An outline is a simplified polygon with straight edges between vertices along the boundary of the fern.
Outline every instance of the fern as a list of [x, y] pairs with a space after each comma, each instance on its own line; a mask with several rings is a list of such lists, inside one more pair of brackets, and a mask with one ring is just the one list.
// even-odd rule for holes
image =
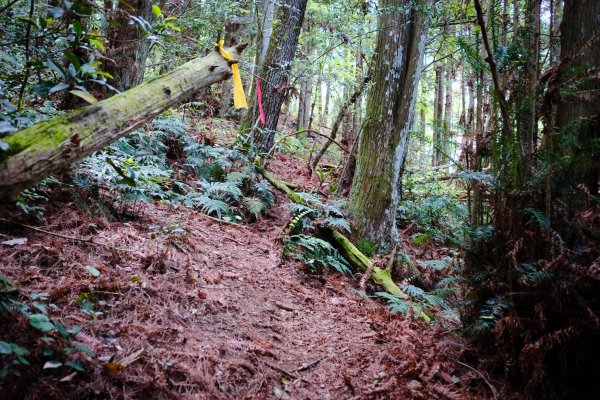
[[255, 193], [269, 206], [273, 205], [275, 201], [275, 196], [273, 193], [269, 184], [265, 182], [256, 182], [252, 187]]
[[203, 182], [201, 181], [197, 183], [202, 187], [204, 193], [208, 196], [215, 197], [221, 199], [231, 199], [236, 201], [240, 199], [243, 195], [243, 194], [239, 186], [241, 184], [238, 182]]
[[345, 219], [343, 218], [329, 217], [324, 220], [324, 224], [327, 226], [335, 229], [344, 230], [349, 233], [351, 230], [349, 222]]
[[387, 300], [389, 310], [393, 313], [400, 313], [406, 315], [408, 314], [410, 309], [408, 301], [402, 299], [392, 295], [392, 294], [385, 292], [375, 292], [376, 295]]
[[231, 210], [228, 204], [220, 200], [213, 199], [207, 196], [202, 196], [198, 198], [199, 205], [201, 206], [201, 210], [208, 215], [213, 214], [211, 213], [216, 213], [218, 218], [222, 220], [222, 214], [231, 212]]
[[292, 243], [304, 249], [299, 253], [292, 253], [293, 257], [303, 262], [310, 267], [313, 272], [317, 272], [322, 269], [331, 266], [340, 273], [345, 274], [351, 274], [349, 266], [347, 262], [331, 244], [317, 237], [301, 234], [290, 237]]
[[545, 230], [549, 229], [550, 225], [548, 220], [544, 212], [538, 209], [532, 208], [523, 208], [523, 214], [529, 218], [528, 225], [532, 225], [534, 222], [536, 223]]
[[256, 197], [244, 197], [241, 202], [241, 207], [250, 214], [257, 218], [258, 218], [265, 208], [265, 205], [262, 200]]

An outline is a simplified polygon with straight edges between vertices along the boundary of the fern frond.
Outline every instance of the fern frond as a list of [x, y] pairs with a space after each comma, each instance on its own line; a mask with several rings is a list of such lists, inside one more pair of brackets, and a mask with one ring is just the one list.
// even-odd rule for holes
[[199, 184], [202, 188], [204, 192], [207, 196], [210, 196], [222, 198], [230, 198], [237, 201], [243, 196], [243, 194], [239, 186], [241, 184], [238, 182], [208, 182], [200, 181]]
[[395, 313], [399, 313], [407, 315], [409, 311], [409, 303], [405, 300], [392, 295], [392, 294], [385, 292], [375, 292], [376, 295], [387, 300], [390, 312]]
[[213, 199], [207, 196], [201, 196], [196, 200], [198, 201], [202, 211], [203, 212], [208, 215], [213, 214], [211, 213], [216, 213], [218, 218], [220, 219], [222, 218], [222, 214], [230, 212], [230, 208], [227, 203], [220, 200]]
[[275, 196], [273, 193], [269, 184], [265, 182], [257, 182], [253, 185], [253, 189], [256, 194], [261, 197], [266, 204], [270, 207], [275, 201]]
[[244, 197], [241, 201], [241, 207], [250, 214], [252, 214], [257, 219], [265, 209], [265, 205], [262, 200], [256, 197]]
[[351, 233], [351, 228], [349, 222], [345, 219], [343, 218], [329, 217], [324, 220], [325, 225], [335, 229], [344, 230], [349, 233], [350, 231]]

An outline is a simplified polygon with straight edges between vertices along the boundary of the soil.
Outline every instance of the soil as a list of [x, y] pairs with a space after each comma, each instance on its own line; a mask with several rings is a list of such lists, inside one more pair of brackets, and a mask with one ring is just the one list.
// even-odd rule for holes
[[[17, 282], [24, 293], [47, 292], [58, 309], [51, 315], [68, 325], [84, 327], [76, 339], [96, 352], [96, 359], [79, 352], [75, 357], [87, 370], [74, 375], [67, 367], [42, 370], [43, 360], [31, 359], [32, 367], [23, 371], [23, 378], [0, 381], [2, 398], [80, 399], [85, 398], [160, 399], [437, 399], [506, 398], [499, 382], [493, 382], [464, 362], [465, 345], [460, 337], [437, 325], [390, 313], [385, 305], [356, 293], [361, 276], [311, 275], [302, 264], [281, 257], [281, 234], [290, 217], [284, 206], [287, 200], [278, 194], [278, 200], [266, 218], [247, 226], [219, 223], [196, 211], [152, 203], [141, 208], [136, 218], [128, 221], [112, 221], [76, 206], [68, 196], [58, 196], [36, 227], [63, 237], [0, 224], [0, 240], [27, 237], [27, 244], [14, 246], [0, 245], [0, 271]], [[278, 155], [269, 167], [284, 179], [305, 186], [315, 184], [303, 175], [305, 169], [286, 156]], [[28, 329], [22, 322], [0, 328], [0, 336], [9, 338]], [[100, 314], [93, 317], [81, 310], [84, 301]], [[89, 239], [104, 245], [93, 245], [64, 237]], [[92, 266], [101, 273], [96, 278], [84, 267]], [[15, 220], [17, 216], [3, 214], [3, 218]]]

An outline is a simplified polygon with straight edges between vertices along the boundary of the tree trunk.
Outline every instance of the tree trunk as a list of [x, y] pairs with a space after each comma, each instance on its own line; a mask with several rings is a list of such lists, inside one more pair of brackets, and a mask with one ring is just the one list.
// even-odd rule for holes
[[441, 64], [436, 67], [436, 83], [435, 81], [436, 89], [434, 103], [434, 122], [433, 145], [433, 155], [432, 166], [437, 167], [442, 164], [443, 134], [443, 114], [445, 78], [443, 71], [443, 67]]
[[328, 122], [328, 115], [330, 103], [331, 93], [331, 80], [327, 79], [326, 83], [326, 87], [324, 104], [321, 117], [321, 121], [323, 125], [327, 126]]
[[368, 98], [365, 120], [358, 150], [356, 173], [351, 191], [349, 209], [356, 223], [358, 237], [370, 240], [376, 243], [381, 251], [387, 251], [398, 238], [395, 220], [398, 195], [398, 185], [401, 163], [407, 148], [409, 130], [420, 74], [425, 41], [426, 21], [422, 8], [431, 4], [431, 0], [419, 0], [414, 3], [408, 0], [380, 0], [381, 9], [390, 10], [380, 15], [378, 23], [380, 28], [377, 37], [372, 76], [374, 83]]
[[311, 171], [316, 168], [320, 160], [336, 137], [339, 128], [345, 115], [347, 114], [347, 110], [355, 103], [360, 96], [366, 84], [369, 82], [370, 78], [366, 77], [360, 84], [355, 91], [348, 101], [341, 108], [338, 114], [331, 131], [330, 138], [325, 144], [313, 161]]
[[442, 164], [448, 164], [454, 152], [454, 145], [452, 141], [452, 104], [453, 96], [452, 85], [454, 78], [454, 73], [452, 65], [448, 62], [445, 67], [445, 97], [444, 112], [443, 133], [444, 131], [443, 140], [443, 149]]
[[307, 0], [292, 0], [280, 5], [277, 11], [277, 22], [264, 63], [259, 71], [259, 75], [265, 84], [263, 91], [263, 106], [267, 123], [260, 130], [260, 134], [254, 134], [253, 129], [259, 113], [254, 109], [246, 115], [241, 128], [241, 132], [251, 134], [254, 145], [262, 152], [267, 152], [273, 145], [275, 132], [277, 128], [281, 107], [289, 90], [288, 84], [289, 76], [297, 45], [304, 17]]
[[[4, 200], [12, 198], [22, 190], [35, 184], [45, 177], [58, 172], [89, 154], [100, 149], [118, 139], [168, 108], [179, 103], [201, 89], [231, 76], [231, 69], [228, 62], [216, 51], [205, 57], [193, 60], [156, 79], [98, 103], [32, 126], [3, 139], [10, 147], [9, 151], [0, 153], [0, 199]], [[238, 59], [245, 45], [226, 50], [234, 59]]]
[[150, 41], [146, 39], [144, 34], [136, 23], [130, 24], [130, 16], [133, 15], [142, 18], [151, 23], [154, 16], [152, 9], [153, 1], [147, 0], [134, 0], [129, 2], [118, 2], [117, 9], [108, 13], [108, 19], [115, 22], [107, 30], [107, 56], [111, 61], [104, 62], [104, 66], [107, 72], [111, 74], [113, 78], [109, 79], [109, 83], [120, 91], [125, 91], [140, 84], [143, 80], [146, 62], [150, 48]]
[[312, 81], [311, 77], [307, 77], [302, 80], [300, 88], [299, 105], [298, 111], [297, 126], [297, 130], [307, 129], [310, 121], [310, 116], [312, 92]]
[[560, 140], [568, 134], [572, 139], [554, 145], [555, 149], [567, 157], [572, 166], [569, 170], [569, 176], [565, 176], [565, 181], [583, 184], [592, 195], [598, 196], [600, 173], [600, 116], [598, 104], [600, 89], [600, 80], [598, 73], [600, 66], [600, 3], [596, 0], [584, 0], [580, 1], [566, 0], [564, 4], [563, 19], [561, 25], [561, 60], [566, 63], [560, 80], [558, 96], [556, 130], [562, 134], [556, 136], [555, 140]]

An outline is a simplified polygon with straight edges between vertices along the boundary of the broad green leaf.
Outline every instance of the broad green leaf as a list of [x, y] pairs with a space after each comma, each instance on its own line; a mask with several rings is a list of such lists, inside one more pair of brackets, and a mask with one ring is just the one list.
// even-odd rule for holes
[[152, 10], [155, 15], [159, 18], [163, 15], [161, 9], [156, 5], [152, 5]]
[[44, 332], [52, 331], [55, 327], [49, 320], [46, 314], [32, 314], [29, 316], [30, 320], [30, 324], [35, 328]]
[[83, 372], [85, 371], [84, 367], [80, 364], [73, 361], [69, 361], [65, 362], [65, 365], [70, 367], [78, 371]]
[[3, 341], [0, 341], [0, 354], [3, 354], [8, 355], [12, 353], [12, 348], [11, 344]]
[[70, 93], [79, 97], [91, 104], [96, 104], [99, 102], [98, 101], [93, 95], [88, 92], [87, 92], [80, 90], [71, 90]]

